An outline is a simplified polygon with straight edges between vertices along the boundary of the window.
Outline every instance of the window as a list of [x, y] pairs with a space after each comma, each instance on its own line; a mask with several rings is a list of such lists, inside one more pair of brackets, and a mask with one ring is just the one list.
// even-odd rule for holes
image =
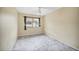
[[33, 22], [33, 26], [34, 28], [38, 28], [40, 24], [39, 25], [40, 21], [39, 20], [41, 19], [38, 18], [34, 18]]
[[30, 17], [24, 16], [24, 28], [26, 31], [26, 28], [39, 28], [40, 26], [40, 18], [32, 17]]
[[32, 18], [26, 18], [26, 26], [27, 28], [31, 28], [32, 26]]

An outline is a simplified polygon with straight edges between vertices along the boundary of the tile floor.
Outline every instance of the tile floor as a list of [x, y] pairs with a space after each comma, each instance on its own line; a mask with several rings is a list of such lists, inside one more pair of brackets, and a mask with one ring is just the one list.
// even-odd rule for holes
[[45, 35], [38, 35], [40, 36], [27, 37], [22, 37], [18, 39], [13, 49], [13, 51], [74, 51], [76, 50], [72, 48], [54, 39], [52, 39]]

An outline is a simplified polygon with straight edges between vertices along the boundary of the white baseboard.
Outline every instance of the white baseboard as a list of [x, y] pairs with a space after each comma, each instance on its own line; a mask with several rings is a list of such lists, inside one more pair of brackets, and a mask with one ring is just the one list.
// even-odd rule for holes
[[48, 33], [46, 33], [44, 34], [51, 38], [55, 39], [60, 42], [70, 47], [71, 47], [77, 51], [79, 51], [79, 48], [73, 47], [67, 44], [60, 40], [58, 40], [52, 35]]

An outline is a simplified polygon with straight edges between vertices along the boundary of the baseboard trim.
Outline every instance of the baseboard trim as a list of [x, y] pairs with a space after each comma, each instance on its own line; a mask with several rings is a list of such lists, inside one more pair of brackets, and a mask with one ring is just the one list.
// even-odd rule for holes
[[72, 47], [67, 44], [62, 42], [63, 41], [58, 40], [55, 38], [53, 37], [55, 36], [51, 36], [49, 33], [45, 33], [45, 35], [46, 35], [52, 39], [52, 38], [57, 40], [58, 41], [74, 49], [77, 51], [79, 51], [79, 49], [77, 48]]
[[27, 37], [25, 38], [32, 37], [41, 35], [45, 35], [45, 33], [42, 33], [38, 34], [28, 35], [18, 36], [18, 40], [19, 39], [23, 37]]

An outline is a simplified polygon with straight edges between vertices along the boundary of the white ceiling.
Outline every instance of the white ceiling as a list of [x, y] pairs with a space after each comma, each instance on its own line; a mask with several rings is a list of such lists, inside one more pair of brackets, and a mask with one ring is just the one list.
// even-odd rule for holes
[[[18, 7], [16, 8], [18, 12], [26, 14], [39, 15], [40, 15], [39, 10], [39, 8], [37, 7]], [[41, 12], [41, 15], [47, 15], [47, 14], [56, 10], [60, 8], [58, 7], [40, 7], [41, 9], [40, 8]]]

